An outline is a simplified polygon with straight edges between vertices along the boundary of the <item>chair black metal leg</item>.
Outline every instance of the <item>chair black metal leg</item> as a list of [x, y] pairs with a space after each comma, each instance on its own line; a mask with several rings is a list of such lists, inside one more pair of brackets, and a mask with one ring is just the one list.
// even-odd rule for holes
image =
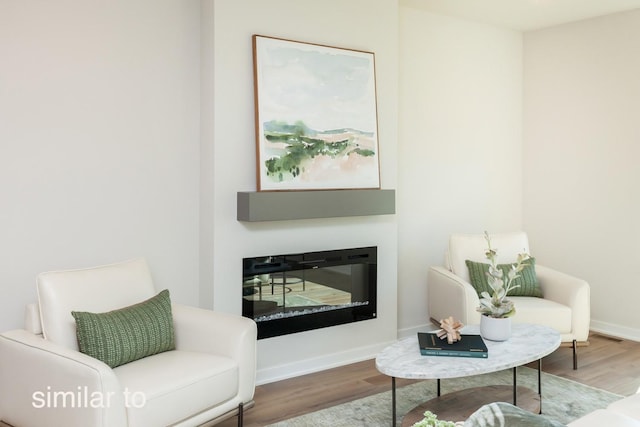
[[576, 370], [577, 370], [578, 366], [577, 365], [577, 340], [574, 339], [573, 342], [573, 369]]
[[238, 406], [238, 427], [243, 427], [243, 403], [240, 403]]

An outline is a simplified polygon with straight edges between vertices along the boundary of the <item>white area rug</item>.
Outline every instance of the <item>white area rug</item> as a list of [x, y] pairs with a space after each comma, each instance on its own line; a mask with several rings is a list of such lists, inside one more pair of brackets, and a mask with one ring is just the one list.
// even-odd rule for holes
[[[269, 427], [382, 427], [391, 426], [391, 392], [389, 391], [353, 401], [270, 425]], [[542, 373], [543, 416], [566, 424], [598, 408], [604, 408], [613, 401], [619, 400], [622, 396], [587, 386], [549, 374]], [[435, 397], [436, 389], [435, 380], [426, 380], [397, 389], [397, 426], [402, 425], [402, 417], [416, 406]], [[442, 380], [442, 393], [491, 384], [512, 384], [512, 370], [495, 373], [456, 379]], [[518, 384], [537, 391], [537, 370], [522, 367], [518, 369]]]

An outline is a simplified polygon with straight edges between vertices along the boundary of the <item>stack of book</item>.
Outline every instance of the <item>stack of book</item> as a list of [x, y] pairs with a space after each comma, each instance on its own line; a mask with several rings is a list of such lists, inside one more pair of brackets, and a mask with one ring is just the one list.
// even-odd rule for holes
[[444, 340], [440, 339], [436, 333], [418, 332], [418, 340], [421, 354], [427, 356], [444, 356], [463, 357], [488, 358], [488, 350], [485, 343], [480, 335], [461, 335], [461, 340], [449, 344], [446, 339]]

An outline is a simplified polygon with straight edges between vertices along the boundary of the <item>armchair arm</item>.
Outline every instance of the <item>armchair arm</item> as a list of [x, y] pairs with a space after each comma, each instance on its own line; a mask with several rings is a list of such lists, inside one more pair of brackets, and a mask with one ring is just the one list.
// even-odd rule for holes
[[211, 353], [231, 358], [238, 361], [240, 378], [239, 385], [239, 396], [244, 403], [252, 400], [255, 389], [256, 368], [257, 327], [254, 321], [241, 316], [177, 304], [172, 304], [176, 343], [176, 349], [181, 350]]
[[25, 330], [14, 330], [0, 334], [0, 418], [10, 424], [23, 427], [34, 427], [48, 425], [59, 425], [67, 427], [102, 427], [127, 425], [124, 395], [117, 378], [109, 367], [100, 361], [84, 354], [50, 342]]
[[586, 281], [544, 266], [536, 265], [536, 275], [545, 299], [548, 299], [570, 307], [572, 312], [572, 331], [577, 341], [588, 341], [590, 322], [590, 289], [589, 285]]
[[465, 324], [478, 324], [480, 321], [480, 313], [475, 310], [479, 305], [479, 299], [476, 291], [469, 283], [443, 267], [433, 266], [428, 269], [428, 281], [427, 288], [428, 302], [428, 312], [430, 317], [437, 320], [451, 316]]

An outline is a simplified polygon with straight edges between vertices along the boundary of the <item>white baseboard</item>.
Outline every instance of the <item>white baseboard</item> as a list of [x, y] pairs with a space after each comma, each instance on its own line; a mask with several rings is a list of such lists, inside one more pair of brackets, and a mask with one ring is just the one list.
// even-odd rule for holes
[[406, 328], [398, 330], [398, 337], [399, 339], [408, 337], [413, 336], [418, 332], [424, 332], [433, 331], [439, 328], [431, 322], [425, 324], [416, 326], [410, 328]]
[[[292, 363], [257, 370], [256, 384], [260, 385], [321, 371], [374, 358], [382, 349], [396, 341], [385, 342], [357, 348], [346, 351], [303, 360]], [[592, 320], [590, 330], [606, 335], [640, 342], [640, 329], [626, 327], [596, 320]], [[425, 324], [398, 330], [398, 339], [412, 336], [419, 332], [434, 330], [438, 327], [429, 322]]]
[[298, 361], [291, 363], [257, 370], [256, 384], [260, 385], [282, 380], [325, 370], [374, 358], [383, 349], [387, 346], [395, 342], [395, 340], [357, 348], [346, 351]]
[[[311, 358], [277, 366], [260, 369], [257, 372], [256, 384], [260, 385], [296, 377], [370, 359], [374, 359], [380, 351], [389, 345], [393, 344], [395, 340], [361, 347], [342, 352]], [[434, 325], [430, 323], [422, 325], [398, 330], [398, 338], [404, 338], [413, 335], [419, 331], [427, 331], [434, 330]]]
[[[375, 358], [377, 354], [389, 345], [393, 344], [395, 340], [352, 349], [346, 351], [303, 360], [277, 366], [260, 369], [257, 372], [256, 384], [260, 385], [291, 378], [366, 360]], [[406, 329], [398, 330], [398, 339], [414, 335], [417, 331], [426, 331], [433, 330], [434, 326], [431, 323]]]
[[606, 322], [595, 320], [591, 320], [590, 326], [590, 330], [594, 332], [600, 333], [604, 335], [611, 336], [623, 339], [640, 342], [640, 329], [623, 326]]

